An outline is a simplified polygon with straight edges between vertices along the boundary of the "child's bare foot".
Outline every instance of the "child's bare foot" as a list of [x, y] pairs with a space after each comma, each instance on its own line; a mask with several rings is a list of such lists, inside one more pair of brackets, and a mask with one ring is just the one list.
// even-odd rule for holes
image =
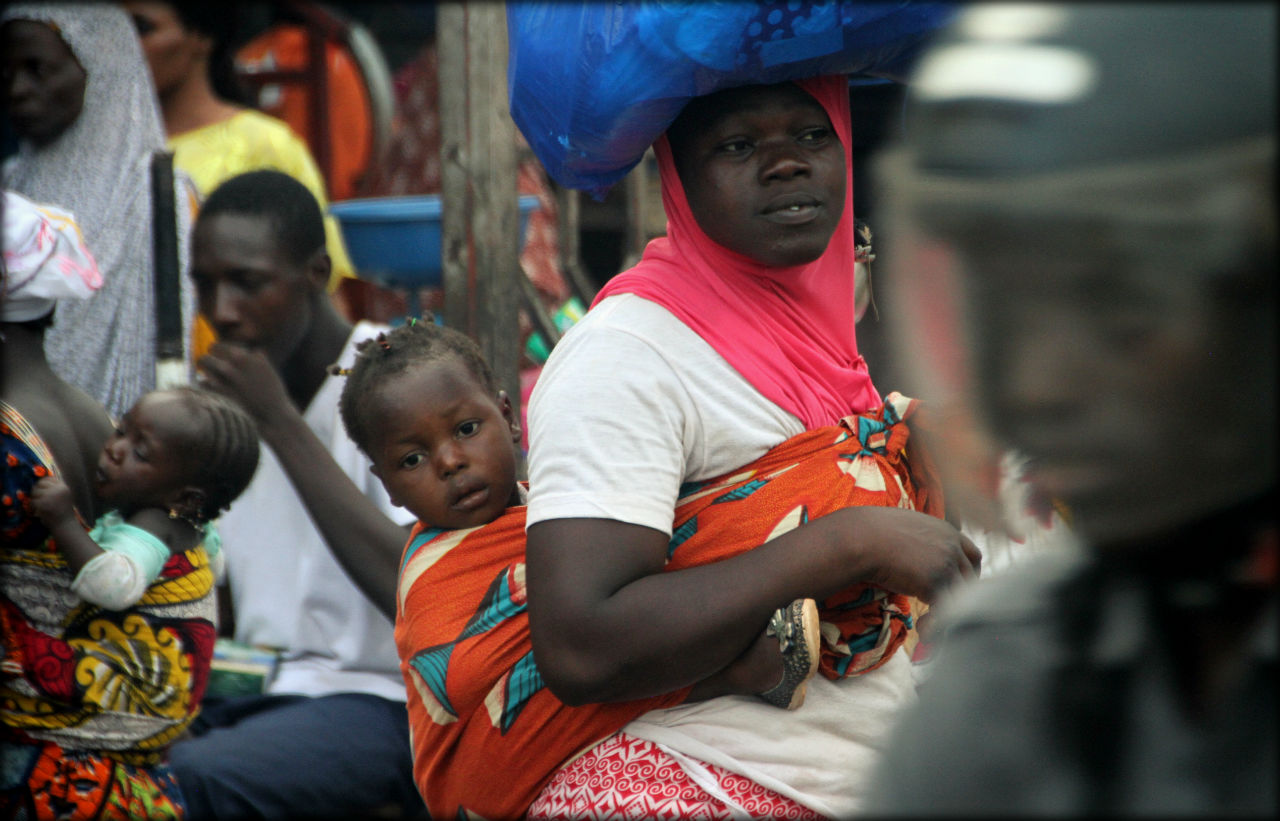
[[776, 610], [764, 635], [777, 637], [778, 647], [782, 654], [783, 666], [782, 678], [770, 689], [760, 692], [760, 697], [771, 704], [789, 710], [795, 710], [803, 704], [809, 681], [817, 671], [820, 659], [820, 624], [816, 602], [812, 599], [797, 599], [786, 607]]

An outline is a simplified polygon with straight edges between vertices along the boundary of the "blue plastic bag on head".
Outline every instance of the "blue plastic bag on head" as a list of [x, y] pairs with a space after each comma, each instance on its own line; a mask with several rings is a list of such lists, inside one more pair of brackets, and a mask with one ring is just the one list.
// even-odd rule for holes
[[951, 21], [958, 3], [865, 3], [846, 0], [782, 0], [774, 2], [739, 0], [640, 0], [636, 2], [508, 0], [507, 7], [509, 47], [508, 85], [511, 116], [548, 172], [560, 185], [588, 191], [598, 200], [635, 165], [691, 98], [736, 86], [773, 83], [823, 74], [856, 74], [902, 79], [929, 35]]

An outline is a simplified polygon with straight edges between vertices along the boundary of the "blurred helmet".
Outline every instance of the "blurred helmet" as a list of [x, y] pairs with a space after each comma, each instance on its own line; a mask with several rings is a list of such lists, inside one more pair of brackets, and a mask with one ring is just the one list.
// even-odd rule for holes
[[[1239, 211], [1258, 204], [1239, 202], [1241, 192], [1222, 193], [1242, 178], [1256, 184], [1274, 214], [1273, 176], [1276, 120], [1276, 6], [1272, 4], [1000, 4], [970, 6], [938, 39], [919, 64], [910, 85], [904, 155], [880, 180], [925, 210], [912, 215], [927, 223], [933, 194], [950, 220], [956, 215], [954, 205], [1022, 212], [1029, 218], [1072, 212], [1166, 231], [1184, 225], [1240, 226], [1237, 220], [1257, 221]], [[1182, 236], [1195, 246], [1207, 231]]]
[[[1047, 460], [1065, 440], [1085, 454], [1104, 448], [1122, 411], [1150, 448], [1124, 451], [1128, 476], [1160, 505], [1137, 492], [1095, 512], [1111, 515], [1111, 534], [1178, 518], [1274, 483], [1276, 328], [1276, 6], [1272, 4], [1013, 4], [969, 5], [923, 54], [909, 82], [904, 137], [876, 158], [881, 243], [894, 349], [904, 359], [904, 391], [982, 420], [1001, 440]], [[1186, 441], [1199, 441], [1206, 396], [1240, 398], [1212, 426], [1248, 443], [1239, 460], [1220, 449], [1197, 462], [1200, 499], [1188, 500], [1159, 482], [1184, 475], [1166, 463]], [[1193, 338], [1203, 342], [1186, 360], [1152, 362], [1130, 341], [1155, 328], [1155, 317], [1167, 317], [1160, 339]], [[1087, 468], [1116, 468], [1097, 456]]]
[[912, 78], [909, 141], [917, 149], [916, 162], [921, 169], [953, 174], [993, 177], [1084, 168], [1155, 159], [1276, 133], [1276, 6], [1264, 3], [1226, 4], [1097, 4], [973, 6], [935, 45]]
[[[1067, 248], [1078, 258], [1122, 261], [1130, 269], [1158, 269], [1162, 275], [1215, 275], [1240, 266], [1274, 265], [1276, 226], [1275, 170], [1277, 6], [1269, 3], [1175, 4], [992, 4], [970, 5], [929, 45], [909, 82], [904, 137], [875, 159], [889, 286], [898, 290], [918, 287], [936, 307], [950, 291], [947, 279], [960, 267], [955, 255], [981, 256], [1013, 237], [1024, 247]], [[935, 341], [938, 349], [962, 345], [958, 339]], [[955, 381], [952, 375], [937, 372], [937, 379]]]

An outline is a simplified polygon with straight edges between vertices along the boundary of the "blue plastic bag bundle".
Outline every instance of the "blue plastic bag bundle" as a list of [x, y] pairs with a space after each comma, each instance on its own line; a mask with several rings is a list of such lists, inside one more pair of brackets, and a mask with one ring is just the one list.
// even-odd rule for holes
[[902, 79], [927, 37], [950, 21], [958, 3], [868, 3], [839, 0], [782, 0], [778, 2], [749, 2], [745, 0], [640, 0], [636, 2], [510, 0], [507, 5], [509, 48], [508, 86], [511, 116], [550, 175], [563, 186], [587, 191], [599, 200], [640, 161], [648, 147], [664, 132], [689, 99], [730, 87], [836, 73]]

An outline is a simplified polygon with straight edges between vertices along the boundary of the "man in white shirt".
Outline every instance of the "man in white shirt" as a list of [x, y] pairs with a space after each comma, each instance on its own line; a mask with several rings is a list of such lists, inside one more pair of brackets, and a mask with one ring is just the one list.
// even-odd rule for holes
[[350, 817], [379, 808], [396, 807], [407, 816], [422, 810], [413, 779], [404, 690], [393, 640], [394, 590], [398, 562], [413, 516], [393, 506], [340, 421], [338, 406], [343, 377], [329, 373], [330, 364], [351, 365], [356, 345], [384, 328], [364, 321], [353, 326], [336, 311], [325, 291], [330, 269], [319, 206], [306, 188], [281, 172], [256, 171], [227, 180], [204, 203], [193, 234], [193, 271], [202, 310], [220, 338], [198, 364], [204, 384], [238, 400], [256, 420], [264, 444], [261, 463], [248, 490], [219, 522], [226, 550], [233, 630], [222, 627], [239, 641], [279, 649], [281, 663], [266, 695], [209, 701], [190, 738], [175, 745], [171, 759], [192, 819], [263, 817]]

